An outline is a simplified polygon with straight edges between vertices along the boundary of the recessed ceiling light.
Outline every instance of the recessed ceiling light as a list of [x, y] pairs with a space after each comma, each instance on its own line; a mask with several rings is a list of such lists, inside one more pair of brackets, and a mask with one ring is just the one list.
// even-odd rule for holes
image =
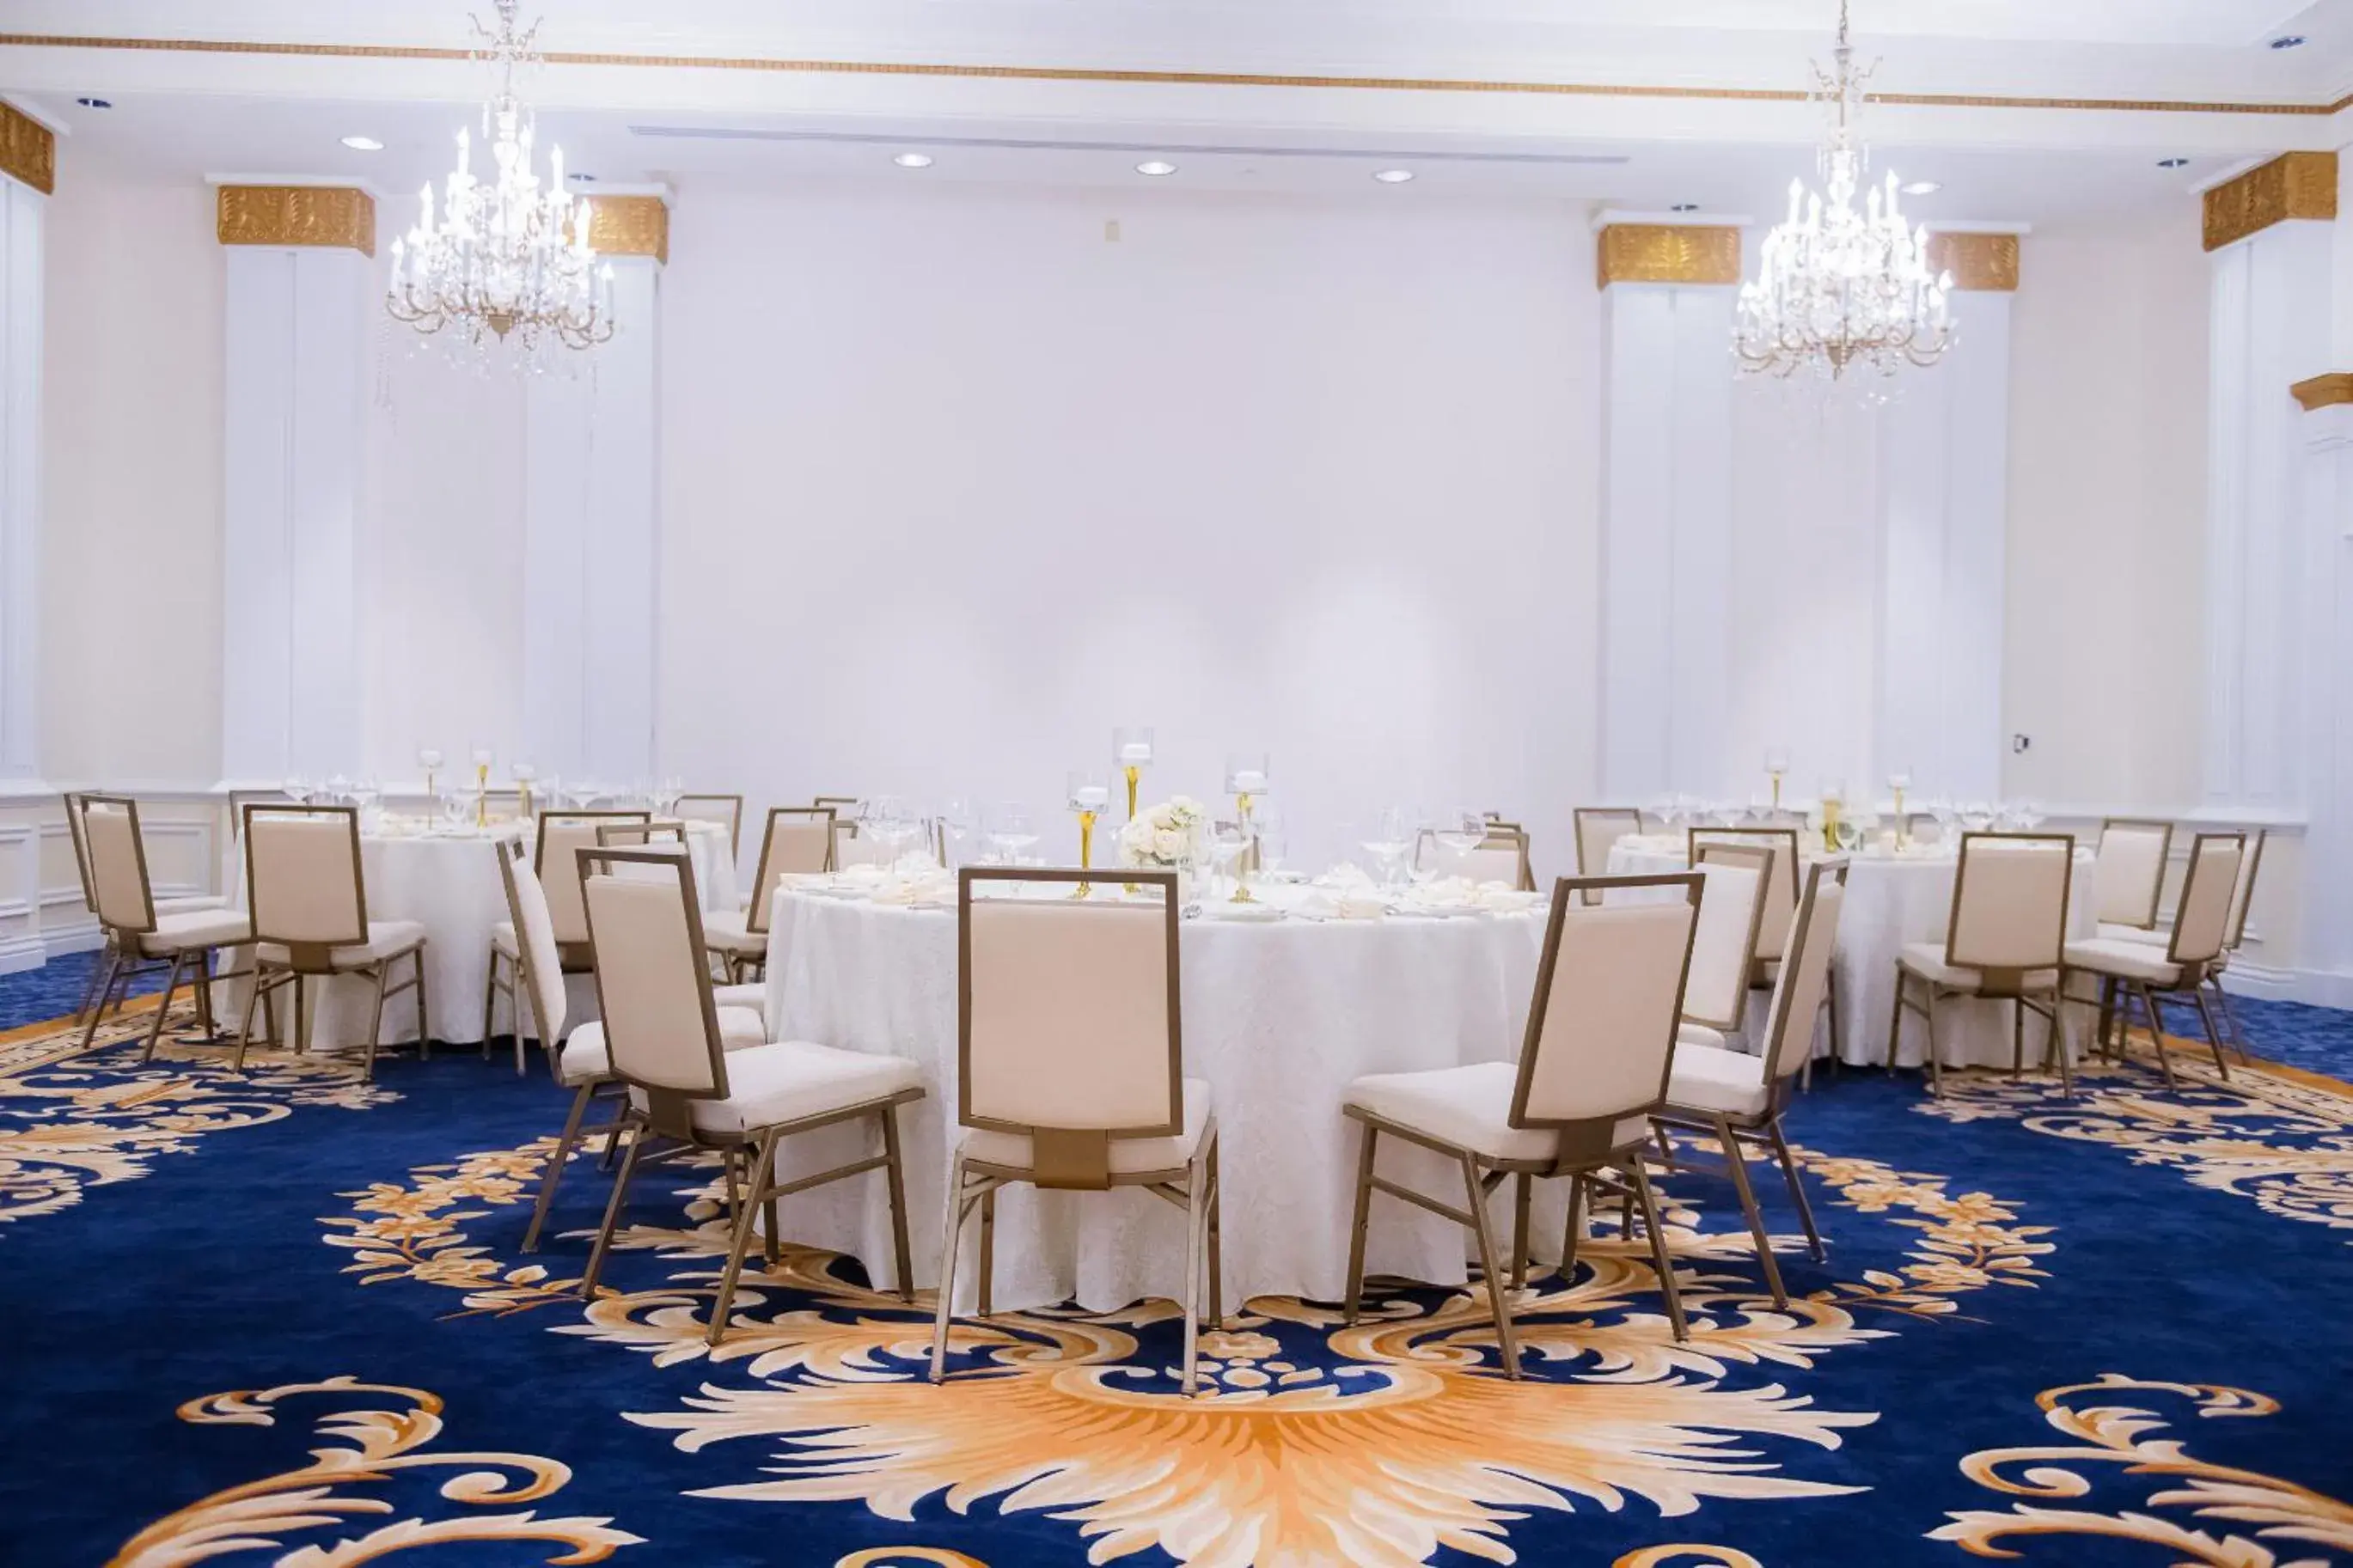
[[1154, 177], [1172, 175], [1177, 172], [1177, 166], [1172, 163], [1159, 160], [1150, 160], [1135, 164], [1136, 173]]
[[1401, 184], [1412, 181], [1416, 176], [1413, 171], [1400, 168], [1392, 168], [1377, 171], [1372, 176], [1376, 181], [1386, 184]]
[[342, 144], [350, 149], [365, 152], [382, 151], [385, 145], [381, 141], [365, 135], [351, 135], [341, 138]]
[[1699, 210], [1699, 203], [1682, 203], [1672, 204], [1670, 210], [1676, 213], [1686, 213]]
[[932, 166], [934, 160], [930, 155], [918, 152], [905, 152], [895, 155], [892, 161], [897, 166], [907, 169], [921, 169]]
[[94, 110], [111, 110], [113, 106], [110, 100], [91, 96], [86, 96], [76, 99], [77, 103], [83, 107]]
[[2292, 49], [2302, 46], [2308, 40], [2302, 35], [2284, 35], [2269, 40], [2269, 47], [2274, 50]]
[[1912, 195], [1926, 195], [1936, 194], [1942, 189], [1940, 182], [1924, 180], [1906, 183], [1900, 187], [1903, 194]]
[[2162, 169], [2178, 169], [2188, 165], [2191, 161], [2189, 157], [2176, 156], [2159, 160], [2157, 166]]

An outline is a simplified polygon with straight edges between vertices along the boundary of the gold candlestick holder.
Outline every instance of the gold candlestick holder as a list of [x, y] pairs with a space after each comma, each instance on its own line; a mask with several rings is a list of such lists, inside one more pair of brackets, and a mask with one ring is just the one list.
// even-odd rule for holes
[[1841, 802], [1826, 798], [1821, 803], [1824, 847], [1827, 852], [1836, 853], [1840, 848], [1839, 835], [1841, 817]]
[[1124, 769], [1127, 795], [1127, 819], [1133, 821], [1137, 816], [1141, 770], [1140, 765], [1129, 764]]
[[489, 770], [488, 764], [477, 764], [477, 803], [476, 824], [478, 828], [488, 827], [487, 809], [487, 784]]

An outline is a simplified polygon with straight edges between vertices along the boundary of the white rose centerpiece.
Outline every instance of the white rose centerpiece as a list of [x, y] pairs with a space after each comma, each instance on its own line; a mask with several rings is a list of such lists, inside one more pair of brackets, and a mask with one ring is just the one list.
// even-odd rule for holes
[[1145, 809], [1123, 826], [1117, 840], [1120, 864], [1130, 867], [1189, 868], [1198, 863], [1201, 835], [1207, 819], [1206, 810], [1199, 802], [1179, 795]]

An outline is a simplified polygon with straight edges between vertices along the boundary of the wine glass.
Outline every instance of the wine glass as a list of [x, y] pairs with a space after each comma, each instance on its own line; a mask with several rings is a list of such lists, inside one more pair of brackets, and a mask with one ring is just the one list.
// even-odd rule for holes
[[920, 832], [920, 826], [902, 796], [885, 795], [870, 797], [860, 807], [860, 832], [881, 845], [885, 858], [879, 863], [886, 872], [895, 868], [903, 846]]
[[1250, 902], [1250, 894], [1233, 870], [1250, 841], [1250, 828], [1239, 820], [1216, 820], [1209, 825], [1207, 847], [1213, 865], [1209, 897], [1214, 900], [1220, 879], [1233, 882], [1231, 902]]
[[362, 827], [372, 830], [381, 826], [381, 815], [377, 806], [381, 797], [381, 784], [373, 773], [361, 775], [351, 786], [351, 799], [359, 809]]
[[1261, 821], [1257, 827], [1258, 872], [1267, 879], [1280, 879], [1290, 856], [1290, 837], [1287, 829], [1279, 822]]
[[656, 787], [652, 807], [660, 815], [666, 816], [674, 816], [680, 799], [686, 792], [686, 781], [680, 775], [664, 775]]
[[2047, 816], [2039, 804], [2031, 800], [2022, 800], [2014, 806], [2014, 816], [2020, 830], [2031, 832], [2047, 821]]
[[1414, 813], [1408, 807], [1389, 806], [1377, 813], [1360, 846], [1376, 859], [1383, 886], [1394, 885], [1403, 858], [1411, 851], [1415, 831]]
[[1133, 821], [1137, 812], [1141, 774], [1155, 760], [1155, 731], [1151, 726], [1127, 726], [1114, 728], [1113, 738], [1113, 766], [1120, 772], [1127, 789], [1128, 819]]
[[1487, 822], [1482, 814], [1473, 809], [1442, 813], [1436, 821], [1435, 837], [1440, 845], [1454, 854], [1457, 874], [1468, 875], [1469, 857], [1486, 840]]
[[963, 797], [950, 797], [942, 804], [937, 816], [941, 837], [941, 862], [944, 868], [953, 868], [957, 858], [955, 851], [969, 837], [975, 823], [975, 812], [970, 801]]
[[1002, 864], [1020, 865], [1025, 852], [1039, 841], [1039, 834], [1028, 809], [1018, 803], [1000, 803], [988, 807], [985, 816], [985, 831], [987, 840]]
[[467, 793], [461, 789], [452, 787], [442, 790], [438, 801], [444, 831], [452, 834], [461, 833], [468, 824], [472, 804]]
[[317, 793], [307, 775], [293, 774], [287, 777], [282, 785], [282, 792], [298, 805], [309, 805]]

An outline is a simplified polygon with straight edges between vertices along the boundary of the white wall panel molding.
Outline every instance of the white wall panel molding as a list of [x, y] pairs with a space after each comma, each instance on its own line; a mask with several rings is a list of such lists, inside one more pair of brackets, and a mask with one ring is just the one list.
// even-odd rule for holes
[[354, 249], [235, 245], [224, 250], [227, 296], [223, 735], [223, 776], [269, 778], [355, 771], [360, 765], [359, 593], [355, 559], [364, 454], [364, 399], [370, 263]]
[[2304, 939], [2299, 957], [2305, 968], [2324, 977], [2312, 999], [2353, 1007], [2353, 406], [2339, 404], [2302, 415], [2302, 480], [2296, 569], [2300, 577], [2303, 645], [2295, 654], [2303, 682], [2296, 718], [2311, 821], [2304, 855]]
[[652, 776], [655, 765], [659, 538], [659, 442], [660, 264], [649, 256], [614, 258], [617, 335], [586, 358], [575, 375], [550, 375], [532, 382], [526, 405], [522, 712], [525, 752], [543, 773], [622, 784]]
[[47, 196], [16, 179], [0, 177], [0, 777], [32, 780], [39, 773], [38, 743], [40, 531], [43, 492], [41, 469], [44, 284], [44, 228]]
[[40, 834], [36, 824], [18, 822], [0, 825], [0, 974], [37, 966], [47, 957], [39, 929]]

